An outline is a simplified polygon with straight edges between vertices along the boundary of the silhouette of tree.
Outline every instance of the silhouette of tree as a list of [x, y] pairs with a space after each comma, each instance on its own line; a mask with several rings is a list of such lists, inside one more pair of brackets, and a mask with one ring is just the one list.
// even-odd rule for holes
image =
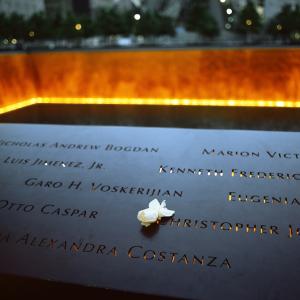
[[183, 22], [187, 30], [209, 37], [214, 37], [219, 34], [219, 30], [218, 25], [216, 21], [209, 11], [208, 6], [208, 1], [189, 0], [184, 10]]
[[262, 21], [261, 17], [258, 13], [254, 4], [252, 1], [248, 1], [248, 2], [244, 8], [239, 13], [236, 25], [236, 30], [237, 32], [242, 34], [255, 33], [259, 33], [262, 28]]

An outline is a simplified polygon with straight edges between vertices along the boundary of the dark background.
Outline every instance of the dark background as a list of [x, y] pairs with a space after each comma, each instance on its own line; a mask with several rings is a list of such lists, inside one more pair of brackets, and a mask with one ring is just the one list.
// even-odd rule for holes
[[296, 108], [272, 108], [242, 107], [210, 107], [188, 106], [163, 106], [133, 105], [67, 105], [41, 104], [27, 107], [1, 115], [0, 116], [0, 123], [26, 123], [49, 124], [90, 125], [142, 126], [151, 127], [201, 128], [206, 129], [238, 129], [280, 131], [299, 131], [300, 127], [300, 110]]

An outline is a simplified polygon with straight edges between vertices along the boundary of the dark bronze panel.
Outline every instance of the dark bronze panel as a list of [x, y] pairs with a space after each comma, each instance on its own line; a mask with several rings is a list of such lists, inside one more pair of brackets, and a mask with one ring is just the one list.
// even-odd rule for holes
[[[300, 133], [244, 131], [147, 128], [2, 124], [0, 130], [0, 267], [1, 273], [138, 293], [195, 299], [300, 299], [300, 289], [297, 276], [300, 265], [299, 245], [300, 241], [300, 189]], [[155, 198], [166, 199], [168, 208], [176, 210], [174, 218], [165, 220], [146, 229], [142, 228], [136, 217], [138, 211], [147, 207], [149, 201]]]

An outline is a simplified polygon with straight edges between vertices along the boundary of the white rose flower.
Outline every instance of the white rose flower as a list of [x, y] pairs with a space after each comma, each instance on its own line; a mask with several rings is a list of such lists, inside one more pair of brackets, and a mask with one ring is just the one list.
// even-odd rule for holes
[[153, 223], [157, 222], [159, 220], [163, 217], [171, 217], [175, 212], [175, 211], [167, 209], [166, 206], [166, 202], [164, 199], [161, 204], [159, 202], [156, 198], [149, 203], [149, 208], [139, 211], [137, 215], [137, 219], [140, 221], [143, 226], [147, 227]]

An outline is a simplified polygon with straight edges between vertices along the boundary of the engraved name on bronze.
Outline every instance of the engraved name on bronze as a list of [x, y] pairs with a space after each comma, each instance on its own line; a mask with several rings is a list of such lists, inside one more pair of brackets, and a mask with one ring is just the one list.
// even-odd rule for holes
[[48, 216], [74, 217], [84, 219], [96, 219], [99, 215], [99, 210], [95, 210], [76, 207], [64, 207], [51, 203], [46, 203], [37, 205], [30, 203], [12, 202], [14, 201], [5, 200], [1, 199], [0, 202], [0, 212], [11, 212], [26, 213], [37, 212], [43, 215]]
[[84, 186], [89, 192], [112, 193], [121, 194], [136, 195], [154, 197], [183, 197], [183, 191], [165, 188], [152, 187], [138, 186], [133, 186], [113, 185], [105, 183], [99, 182], [93, 182], [85, 183], [81, 181], [70, 181], [66, 182], [60, 181], [55, 181], [55, 179], [50, 180], [46, 179], [41, 179], [35, 177], [29, 178], [24, 181], [24, 185], [28, 187], [35, 188], [57, 189], [64, 188], [72, 190], [76, 190], [80, 191], [84, 189]]
[[191, 167], [179, 166], [160, 165], [158, 169], [158, 174], [171, 175], [176, 175], [180, 176], [187, 175], [191, 176], [192, 175], [200, 177], [230, 177], [248, 179], [254, 179], [277, 180], [285, 180], [296, 181], [300, 180], [300, 172], [296, 172], [292, 173], [284, 172], [256, 171], [248, 170], [232, 169], [225, 171], [222, 169]]
[[254, 203], [265, 204], [269, 205], [268, 204], [276, 206], [281, 205], [296, 206], [300, 206], [300, 198], [295, 197], [279, 196], [269, 195], [247, 194], [235, 192], [229, 192], [226, 197], [229, 202], [251, 203], [256, 204]]
[[0, 243], [13, 243], [21, 247], [27, 247], [42, 248], [65, 253], [82, 254], [91, 254], [101, 256], [119, 257], [121, 256], [129, 258], [131, 260], [141, 260], [145, 262], [176, 264], [191, 265], [202, 267], [226, 269], [228, 270], [232, 268], [232, 259], [228, 257], [219, 257], [211, 255], [206, 255], [198, 253], [191, 254], [189, 253], [180, 253], [177, 251], [149, 249], [141, 245], [135, 245], [131, 246], [125, 251], [116, 245], [108, 245], [104, 243], [99, 243], [92, 241], [88, 241], [83, 238], [81, 238], [75, 241], [70, 240], [58, 239], [51, 237], [41, 236], [37, 236], [30, 232], [14, 235], [10, 233], [0, 233]]
[[177, 217], [173, 217], [169, 219], [161, 222], [160, 221], [160, 225], [166, 226], [174, 228], [183, 228], [201, 230], [208, 230], [211, 232], [218, 232], [242, 234], [247, 234], [261, 236], [267, 235], [271, 236], [276, 237], [282, 236], [290, 238], [300, 237], [300, 226], [290, 224], [284, 228], [281, 228], [277, 225], [273, 225], [246, 223], [239, 222], [214, 220], [200, 219], [190, 219]]
[[139, 152], [150, 153], [158, 153], [160, 148], [155, 146], [135, 145], [117, 145], [113, 144], [99, 145], [86, 144], [64, 143], [56, 142], [50, 143], [42, 142], [20, 141], [4, 140], [0, 140], [0, 146], [12, 147], [35, 148], [53, 148], [63, 150], [98, 150], [114, 152], [131, 152], [135, 153]]
[[18, 158], [7, 156], [3, 161], [4, 164], [11, 165], [17, 165], [33, 167], [35, 166], [44, 167], [68, 168], [83, 169], [91, 170], [92, 169], [102, 170], [104, 169], [104, 165], [102, 162], [94, 161], [87, 163], [80, 161], [58, 160], [53, 160], [38, 158], [34, 159], [24, 158]]
[[175, 252], [147, 249], [140, 245], [136, 245], [131, 247], [128, 251], [128, 257], [132, 259], [137, 259], [147, 261], [168, 262], [174, 264], [178, 264], [182, 263], [188, 265], [188, 264], [197, 265], [216, 268], [224, 268], [231, 269], [231, 264], [228, 258], [219, 258], [215, 256], [205, 256], [197, 254], [190, 255], [188, 254], [182, 254]]
[[207, 156], [232, 157], [253, 158], [258, 158], [262, 156], [272, 159], [300, 159], [300, 153], [286, 152], [280, 152], [268, 150], [263, 152], [256, 151], [242, 150], [239, 151], [233, 150], [217, 149], [213, 148], [207, 149], [209, 148], [205, 148], [200, 151], [202, 155]]

